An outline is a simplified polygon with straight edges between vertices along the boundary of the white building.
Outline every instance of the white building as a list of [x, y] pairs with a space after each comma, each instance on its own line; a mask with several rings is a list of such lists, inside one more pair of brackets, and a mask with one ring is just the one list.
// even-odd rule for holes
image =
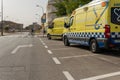
[[47, 10], [46, 14], [48, 26], [52, 21], [53, 19], [57, 17], [55, 13], [56, 12], [56, 8], [52, 5], [55, 3], [55, 0], [48, 0]]

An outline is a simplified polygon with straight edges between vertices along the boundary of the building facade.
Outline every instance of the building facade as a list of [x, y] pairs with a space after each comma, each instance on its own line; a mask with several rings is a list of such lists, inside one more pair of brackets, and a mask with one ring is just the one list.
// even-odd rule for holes
[[[7, 32], [14, 31], [21, 31], [23, 28], [23, 24], [18, 23], [11, 21], [3, 21], [3, 25], [4, 31], [9, 31]], [[1, 21], [0, 23], [0, 32], [1, 30]]]
[[52, 21], [53, 19], [57, 17], [55, 13], [57, 11], [55, 7], [53, 5], [55, 2], [55, 0], [48, 0], [47, 11], [46, 13], [47, 21], [48, 26]]

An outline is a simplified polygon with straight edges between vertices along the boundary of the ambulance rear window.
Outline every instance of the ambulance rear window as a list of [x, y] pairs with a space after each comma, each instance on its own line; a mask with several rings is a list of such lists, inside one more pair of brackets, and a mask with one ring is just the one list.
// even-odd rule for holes
[[120, 7], [112, 7], [111, 10], [111, 21], [112, 23], [120, 25]]

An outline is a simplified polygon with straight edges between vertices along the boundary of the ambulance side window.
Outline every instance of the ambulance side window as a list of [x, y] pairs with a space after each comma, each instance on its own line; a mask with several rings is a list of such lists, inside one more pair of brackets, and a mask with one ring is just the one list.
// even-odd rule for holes
[[52, 26], [52, 28], [54, 28], [54, 24], [55, 25], [53, 21]]

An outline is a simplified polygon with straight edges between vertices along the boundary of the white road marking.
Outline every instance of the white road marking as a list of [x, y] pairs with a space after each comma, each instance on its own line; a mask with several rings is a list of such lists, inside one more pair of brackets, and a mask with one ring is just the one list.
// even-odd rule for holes
[[41, 43], [44, 43], [42, 40]]
[[120, 64], [115, 62], [114, 62], [106, 58], [102, 57], [98, 57], [99, 59], [104, 61], [117, 65], [115, 64]]
[[71, 56], [63, 57], [59, 57], [60, 59], [64, 59], [75, 58], [84, 57], [95, 56], [99, 54], [89, 54], [87, 55], [83, 55]]
[[41, 41], [41, 37], [39, 40]]
[[[44, 40], [43, 42], [41, 38], [40, 40], [42, 44], [43, 44], [45, 48], [49, 48], [48, 47], [44, 42]], [[49, 49], [48, 52], [49, 54], [53, 54], [52, 53]]]
[[53, 57], [53, 61], [57, 64], [61, 64], [61, 62], [55, 57]]
[[43, 42], [42, 39], [38, 39], [42, 42]]
[[61, 43], [57, 44], [50, 44], [51, 46], [60, 45], [64, 45]]
[[63, 73], [67, 79], [68, 80], [75, 80], [72, 76], [68, 71], [63, 71]]
[[30, 44], [28, 45], [20, 45], [20, 47], [32, 47], [34, 45]]
[[37, 35], [34, 36], [37, 37]]
[[50, 49], [53, 50], [62, 50], [71, 49], [69, 48], [61, 48], [57, 49]]
[[95, 80], [102, 79], [110, 77], [116, 76], [120, 75], [120, 71], [118, 72], [117, 72], [106, 74], [98, 76], [88, 78], [82, 79], [79, 80]]
[[31, 44], [29, 45], [20, 45], [15, 48], [11, 53], [11, 54], [15, 54], [20, 48], [28, 47], [32, 47], [34, 45]]
[[53, 54], [51, 50], [48, 50], [48, 52], [49, 54]]
[[45, 47], [46, 44], [43, 42], [42, 43]]
[[107, 62], [111, 62], [111, 61], [105, 58], [102, 57], [98, 58]]
[[48, 48], [48, 46], [43, 46], [46, 48]]
[[44, 40], [43, 42], [41, 38], [40, 40], [41, 42], [45, 47], [46, 44], [44, 42]]
[[15, 54], [18, 50], [20, 47], [21, 46], [17, 46], [11, 53], [11, 54]]

